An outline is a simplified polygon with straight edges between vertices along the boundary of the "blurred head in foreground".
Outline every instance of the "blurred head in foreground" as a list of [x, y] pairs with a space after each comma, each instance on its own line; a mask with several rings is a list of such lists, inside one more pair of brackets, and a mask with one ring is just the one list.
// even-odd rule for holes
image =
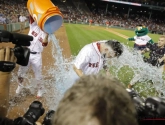
[[136, 115], [136, 111], [131, 99], [124, 86], [117, 80], [113, 78], [109, 78], [105, 76], [99, 75], [91, 75], [87, 76], [83, 76], [65, 93], [63, 98], [59, 104], [55, 114], [52, 121], [52, 125], [137, 125]]

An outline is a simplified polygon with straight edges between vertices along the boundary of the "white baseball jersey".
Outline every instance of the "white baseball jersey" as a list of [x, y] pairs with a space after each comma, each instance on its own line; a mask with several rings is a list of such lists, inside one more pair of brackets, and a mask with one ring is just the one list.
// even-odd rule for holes
[[29, 24], [30, 26], [30, 30], [28, 34], [29, 35], [33, 36], [33, 41], [31, 41], [31, 44], [28, 48], [33, 52], [42, 52], [43, 50], [42, 42], [46, 36], [46, 32], [45, 34], [39, 27], [36, 22], [31, 23], [33, 24]]
[[19, 19], [20, 22], [25, 22], [26, 19], [28, 19], [24, 16], [20, 16]]
[[108, 40], [102, 40], [104, 41], [100, 41], [89, 44], [83, 47], [77, 56], [75, 60], [74, 65], [75, 65], [77, 69], [81, 69], [85, 75], [94, 74], [96, 74], [102, 69], [105, 62], [105, 60], [101, 55], [97, 44], [101, 42], [105, 42]]
[[144, 36], [134, 36], [135, 42], [136, 44], [141, 45], [146, 45], [147, 43], [148, 42], [152, 39], [147, 35]]
[[[41, 52], [43, 51], [42, 41], [45, 37], [46, 35], [47, 34], [43, 32], [39, 27], [36, 22], [32, 21], [30, 22], [33, 22], [29, 24], [30, 28], [28, 35], [34, 36], [33, 37], [33, 41], [31, 41], [31, 45], [27, 48], [29, 48], [31, 52], [39, 52], [41, 53], [34, 54], [30, 54], [29, 61], [27, 66], [20, 66], [18, 72], [18, 76], [25, 77], [26, 73], [28, 70], [31, 64], [32, 66], [32, 68], [34, 72], [36, 80], [40, 80], [42, 79], [42, 56]], [[40, 82], [41, 85], [41, 80]]]

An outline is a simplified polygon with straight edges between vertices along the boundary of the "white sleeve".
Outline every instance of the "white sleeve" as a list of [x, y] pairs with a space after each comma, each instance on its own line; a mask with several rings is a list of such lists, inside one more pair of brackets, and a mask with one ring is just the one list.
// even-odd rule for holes
[[137, 36], [134, 36], [135, 41], [137, 38]]
[[[47, 34], [46, 33], [42, 31], [42, 39], [44, 40]], [[49, 35], [48, 38], [48, 42], [50, 42], [51, 41]]]
[[146, 39], [148, 41], [152, 40], [151, 39], [147, 34]]
[[89, 61], [90, 61], [90, 57], [89, 53], [90, 53], [87, 47], [85, 47], [87, 46], [83, 47], [77, 56], [75, 60], [74, 65], [75, 65], [77, 69], [83, 69], [84, 66], [88, 65]]

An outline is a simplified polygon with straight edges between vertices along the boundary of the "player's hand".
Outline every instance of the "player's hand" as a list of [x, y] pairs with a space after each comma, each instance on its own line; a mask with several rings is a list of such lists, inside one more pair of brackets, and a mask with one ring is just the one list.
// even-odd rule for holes
[[16, 60], [17, 60], [15, 56], [14, 57], [14, 53], [11, 48], [7, 47], [5, 48], [0, 48], [0, 71], [5, 72], [10, 72], [15, 68], [16, 64]]
[[48, 42], [44, 42], [46, 43], [42, 43], [42, 46], [46, 47], [48, 44]]

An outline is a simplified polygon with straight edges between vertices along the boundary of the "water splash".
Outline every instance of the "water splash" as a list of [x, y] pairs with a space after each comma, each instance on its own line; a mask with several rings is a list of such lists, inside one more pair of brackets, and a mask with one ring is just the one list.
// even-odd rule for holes
[[[149, 90], [149, 89], [154, 87], [160, 96], [162, 92], [165, 96], [165, 91], [164, 81], [162, 77], [163, 69], [162, 67], [158, 68], [155, 66], [151, 66], [153, 65], [144, 62], [143, 60], [143, 56], [138, 52], [131, 48], [129, 48], [126, 46], [124, 46], [124, 51], [122, 55], [122, 56], [117, 59], [112, 59], [110, 62], [113, 67], [115, 71], [113, 71], [115, 76], [115, 77], [119, 78], [119, 76], [118, 74], [122, 67], [126, 66], [133, 71], [133, 78], [128, 82], [133, 83], [141, 82], [146, 85], [145, 89], [144, 87], [140, 88], [140, 92], [145, 91]], [[127, 71], [128, 70], [124, 70], [126, 71], [122, 73], [126, 73]], [[152, 84], [147, 84], [147, 82], [151, 83]], [[130, 76], [125, 76], [128, 77]], [[146, 89], [147, 87], [147, 90]]]
[[[48, 69], [47, 71], [47, 75], [49, 78], [44, 80], [44, 84], [46, 89], [46, 93], [44, 96], [46, 102], [47, 108], [55, 110], [57, 107], [59, 102], [63, 96], [65, 91], [72, 86], [75, 81], [78, 77], [74, 71], [73, 70], [72, 65], [73, 61], [76, 57], [72, 56], [68, 59], [65, 59], [62, 54], [62, 49], [60, 48], [59, 41], [61, 41], [56, 39], [55, 35], [50, 35], [50, 37], [53, 43], [52, 46], [52, 57], [55, 61], [54, 66], [48, 68], [48, 67], [44, 66], [44, 68]], [[134, 83], [138, 82], [142, 82], [147, 85], [144, 86], [146, 87], [141, 87], [139, 88], [139, 92], [149, 91], [150, 89], [155, 88], [160, 94], [161, 92], [165, 94], [164, 81], [162, 77], [162, 70], [150, 65], [150, 64], [144, 62], [142, 56], [131, 48], [129, 48], [126, 46], [124, 46], [124, 51], [122, 55], [117, 60], [116, 58], [108, 60], [108, 63], [110, 63], [110, 67], [115, 76], [120, 79], [120, 75], [118, 74], [122, 71], [120, 70], [124, 67], [127, 67], [121, 75], [125, 77], [130, 77], [124, 75], [128, 72], [129, 72], [128, 68], [132, 70], [132, 73], [131, 73], [133, 77], [130, 78], [128, 82], [134, 82]], [[30, 73], [27, 76], [26, 87], [32, 89], [34, 84], [33, 78]], [[15, 74], [12, 74], [13, 77], [12, 82], [17, 80], [15, 79]], [[147, 82], [152, 82], [152, 84], [146, 84]]]
[[52, 76], [52, 77], [49, 82], [46, 82], [45, 80], [45, 84], [48, 88], [52, 88], [46, 93], [45, 98], [46, 98], [48, 107], [51, 109], [57, 108], [57, 106], [60, 100], [63, 96], [65, 91], [72, 86], [74, 82], [78, 77], [74, 71], [73, 70], [72, 65], [72, 61], [73, 61], [75, 57], [71, 56], [69, 59], [65, 59], [62, 54], [62, 49], [61, 49], [59, 44], [59, 40], [56, 39], [55, 35], [51, 35], [50, 37], [53, 43], [52, 48], [52, 55], [55, 60], [55, 62], [54, 67], [50, 67], [52, 68], [48, 70], [48, 75]]

